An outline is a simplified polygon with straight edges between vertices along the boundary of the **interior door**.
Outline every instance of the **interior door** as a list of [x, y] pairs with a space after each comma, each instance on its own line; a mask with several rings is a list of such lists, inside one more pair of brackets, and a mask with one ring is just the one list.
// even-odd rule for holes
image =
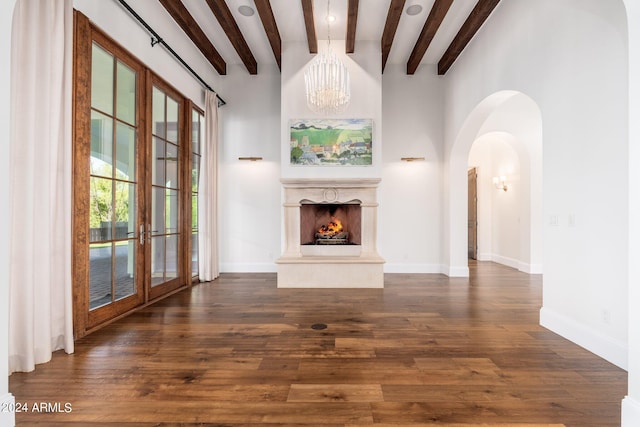
[[472, 168], [468, 170], [468, 257], [471, 259], [477, 259], [477, 168]]

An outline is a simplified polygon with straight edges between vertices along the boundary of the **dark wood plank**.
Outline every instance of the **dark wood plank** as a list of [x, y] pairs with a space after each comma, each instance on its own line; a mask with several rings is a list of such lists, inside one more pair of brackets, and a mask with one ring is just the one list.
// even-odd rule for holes
[[240, 57], [251, 76], [257, 74], [257, 63], [229, 8], [224, 0], [205, 0], [213, 13]]
[[307, 37], [309, 49], [309, 53], [314, 54], [318, 54], [318, 48], [317, 37], [315, 29], [315, 25], [313, 7], [313, 0], [301, 0]]
[[453, 64], [490, 15], [497, 5], [499, 4], [500, 0], [479, 0], [478, 2], [443, 55], [438, 64], [438, 75], [444, 75]]
[[355, 47], [356, 32], [358, 12], [359, 0], [349, 0], [348, 3], [347, 24], [346, 37], [346, 54], [354, 53]]
[[193, 18], [180, 0], [159, 0], [164, 7], [174, 20], [182, 29], [212, 65], [220, 75], [226, 75], [226, 63], [212, 43]]
[[384, 71], [386, 64], [388, 58], [401, 16], [405, 4], [405, 0], [391, 0], [385, 24], [381, 41], [382, 57], [382, 73]]
[[443, 21], [449, 9], [453, 2], [453, 0], [436, 0], [431, 10], [413, 49], [407, 64], [407, 74], [413, 75], [418, 67], [420, 62]]
[[[626, 372], [538, 325], [542, 294], [542, 279], [494, 263], [472, 262], [470, 279], [450, 278], [437, 274], [385, 274], [385, 289], [276, 289], [276, 274], [223, 274], [214, 282], [201, 284], [169, 297], [78, 340], [73, 356], [56, 351], [50, 363], [39, 365], [33, 373], [13, 373], [9, 378], [9, 388], [18, 403], [59, 402], [71, 404], [71, 413], [16, 413], [17, 425], [129, 425], [330, 426], [401, 425], [405, 427], [435, 425], [456, 427], [487, 426], [612, 427], [620, 425], [620, 403], [627, 390]], [[329, 326], [323, 330], [312, 330], [311, 325], [321, 322]]]
[[269, 0], [255, 0], [255, 5], [270, 43], [278, 68], [281, 69], [281, 37], [275, 19], [270, 2]]

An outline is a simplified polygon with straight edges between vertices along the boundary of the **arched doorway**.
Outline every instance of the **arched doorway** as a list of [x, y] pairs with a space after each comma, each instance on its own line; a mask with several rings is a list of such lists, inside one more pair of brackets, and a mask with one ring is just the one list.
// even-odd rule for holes
[[467, 257], [467, 175], [469, 154], [473, 145], [479, 138], [500, 135], [502, 139], [509, 139], [520, 158], [519, 179], [520, 198], [519, 203], [519, 246], [517, 265], [520, 270], [530, 273], [541, 273], [543, 253], [542, 238], [542, 123], [540, 111], [536, 102], [523, 93], [515, 91], [500, 91], [489, 96], [479, 103], [468, 116], [459, 132], [449, 156], [448, 169], [449, 188], [448, 199], [449, 229], [448, 244], [449, 276], [468, 276]]
[[528, 181], [528, 176], [523, 176], [521, 163], [528, 163], [526, 152], [514, 136], [505, 132], [490, 132], [480, 136], [472, 145], [469, 155], [469, 167], [473, 172], [475, 186], [469, 185], [469, 248], [474, 250], [475, 255], [468, 258], [482, 261], [492, 261], [528, 272], [532, 272], [532, 266], [525, 261], [528, 257], [529, 224], [519, 219], [529, 217], [526, 201], [530, 199], [530, 188], [521, 185], [523, 181]]

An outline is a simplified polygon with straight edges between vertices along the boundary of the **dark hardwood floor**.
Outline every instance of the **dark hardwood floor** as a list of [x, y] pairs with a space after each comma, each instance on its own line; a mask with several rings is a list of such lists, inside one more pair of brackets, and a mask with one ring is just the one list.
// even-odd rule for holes
[[[378, 425], [408, 426], [427, 425], [450, 426], [481, 425], [603, 427], [620, 425], [620, 403], [626, 392], [626, 372], [537, 325], [541, 303], [541, 276], [530, 276], [493, 263], [473, 264], [471, 279], [450, 279], [442, 275], [394, 274], [385, 276], [385, 289], [276, 289], [275, 274], [223, 274], [217, 281], [196, 286], [138, 312], [78, 341], [75, 355], [56, 353], [50, 363], [39, 365], [35, 372], [10, 375], [10, 389], [18, 403], [26, 403], [27, 412], [16, 413], [17, 425], [90, 425], [137, 426], [150, 425], [355, 426]], [[313, 329], [318, 324], [325, 324], [327, 329]], [[45, 411], [33, 411], [43, 404]]]

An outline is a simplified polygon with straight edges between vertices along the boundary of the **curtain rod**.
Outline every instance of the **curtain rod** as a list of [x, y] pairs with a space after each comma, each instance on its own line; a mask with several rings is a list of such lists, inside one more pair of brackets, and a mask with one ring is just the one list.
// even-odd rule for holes
[[[173, 57], [181, 63], [200, 83], [210, 91], [215, 92], [179, 55], [172, 49], [148, 23], [127, 4], [125, 0], [117, 0], [134, 18], [152, 34], [151, 41], [152, 47], [158, 44], [162, 44]], [[218, 100], [218, 106], [226, 105], [226, 103], [216, 92], [216, 96]]]

